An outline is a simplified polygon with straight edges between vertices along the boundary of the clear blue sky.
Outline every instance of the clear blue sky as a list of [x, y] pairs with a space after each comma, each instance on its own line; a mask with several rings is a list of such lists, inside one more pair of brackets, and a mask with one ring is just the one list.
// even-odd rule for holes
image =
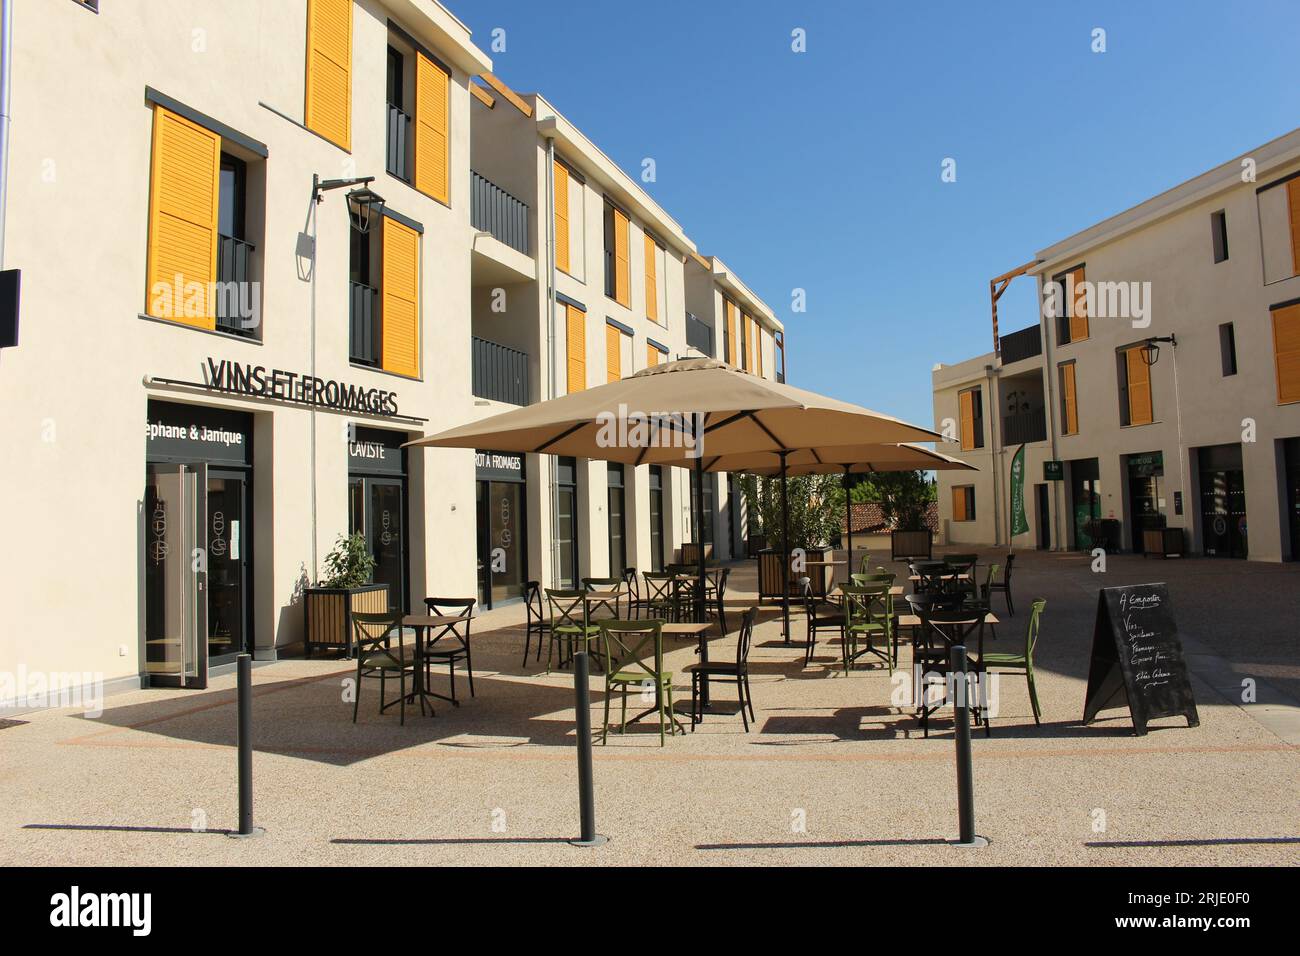
[[[929, 425], [933, 419], [929, 385], [932, 363], [957, 361], [991, 350], [987, 280], [1032, 258], [1035, 251], [1300, 125], [1300, 2], [962, 2], [908, 3], [661, 0], [653, 4], [564, 0], [447, 0], [486, 51], [496, 27], [505, 29], [506, 51], [491, 53], [497, 75], [520, 91], [540, 91], [627, 171], [638, 176], [644, 156], [656, 160], [658, 180], [645, 187], [683, 226], [703, 253], [721, 256], [786, 322], [791, 382]], [[999, 323], [1008, 332], [1037, 321], [1032, 280], [1020, 279], [1002, 300]], [[791, 314], [791, 289], [807, 289], [807, 313]], [[947, 156], [956, 160], [956, 183], [942, 183], [940, 165]], [[807, 53], [791, 52], [791, 30], [806, 29]], [[1095, 27], [1106, 29], [1106, 53], [1090, 50]]]

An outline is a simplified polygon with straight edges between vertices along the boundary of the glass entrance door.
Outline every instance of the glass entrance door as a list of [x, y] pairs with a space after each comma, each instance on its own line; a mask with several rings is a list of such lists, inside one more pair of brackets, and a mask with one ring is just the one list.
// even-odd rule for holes
[[207, 466], [201, 464], [160, 464], [148, 466], [144, 500], [145, 520], [145, 669], [151, 685], [196, 688], [206, 688], [208, 656], [207, 529]]
[[209, 470], [206, 483], [207, 495], [208, 616], [207, 642], [209, 663], [229, 663], [239, 653], [248, 649], [249, 580], [250, 526], [247, 513], [248, 504], [246, 478], [242, 472]]
[[1200, 480], [1204, 553], [1208, 556], [1246, 558], [1248, 550], [1244, 473], [1238, 470], [1201, 471]]
[[404, 484], [400, 478], [366, 477], [350, 477], [349, 484], [350, 531], [362, 533], [375, 563], [372, 579], [373, 583], [387, 585], [389, 608], [407, 611], [406, 578], [406, 536]]
[[486, 529], [486, 553], [480, 555], [480, 562], [484, 569], [486, 606], [495, 607], [505, 602], [522, 597], [525, 572], [524, 554], [524, 485], [512, 482], [482, 481], [483, 509], [480, 513], [481, 527]]

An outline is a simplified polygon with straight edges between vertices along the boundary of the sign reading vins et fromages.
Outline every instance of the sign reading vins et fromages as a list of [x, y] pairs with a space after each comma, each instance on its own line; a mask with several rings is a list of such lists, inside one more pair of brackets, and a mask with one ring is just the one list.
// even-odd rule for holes
[[248, 396], [280, 400], [341, 411], [381, 416], [396, 416], [399, 412], [396, 392], [373, 388], [363, 388], [333, 379], [324, 379], [308, 374], [231, 361], [208, 358], [203, 370], [205, 386], [213, 390]]
[[1102, 709], [1128, 706], [1136, 735], [1146, 735], [1149, 720], [1171, 716], [1184, 716], [1192, 728], [1200, 724], [1165, 583], [1155, 583], [1100, 589], [1083, 719], [1084, 724], [1091, 722]]

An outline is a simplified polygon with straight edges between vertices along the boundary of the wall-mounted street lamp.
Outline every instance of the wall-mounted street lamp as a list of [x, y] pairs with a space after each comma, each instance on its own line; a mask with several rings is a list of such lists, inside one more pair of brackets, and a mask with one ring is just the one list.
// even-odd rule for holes
[[1141, 356], [1144, 363], [1149, 367], [1157, 363], [1159, 358], [1159, 343], [1168, 343], [1176, 349], [1177, 345], [1176, 336], [1172, 335], [1165, 337], [1151, 337], [1145, 340], [1141, 347]]
[[347, 197], [349, 216], [355, 228], [362, 233], [368, 232], [371, 226], [382, 216], [385, 199], [368, 187], [376, 178], [374, 176], [343, 179], [322, 180], [314, 174], [312, 195], [315, 203], [320, 204], [324, 199], [323, 193], [330, 190], [349, 187], [360, 187], [349, 190]]

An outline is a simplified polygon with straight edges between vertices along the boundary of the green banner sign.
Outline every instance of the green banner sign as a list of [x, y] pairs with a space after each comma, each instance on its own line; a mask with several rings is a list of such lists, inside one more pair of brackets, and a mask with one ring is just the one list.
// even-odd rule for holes
[[1013, 457], [1011, 465], [1010, 495], [1011, 501], [1011, 536], [1027, 533], [1030, 530], [1026, 515], [1024, 498], [1025, 470], [1025, 447], [1023, 443]]

